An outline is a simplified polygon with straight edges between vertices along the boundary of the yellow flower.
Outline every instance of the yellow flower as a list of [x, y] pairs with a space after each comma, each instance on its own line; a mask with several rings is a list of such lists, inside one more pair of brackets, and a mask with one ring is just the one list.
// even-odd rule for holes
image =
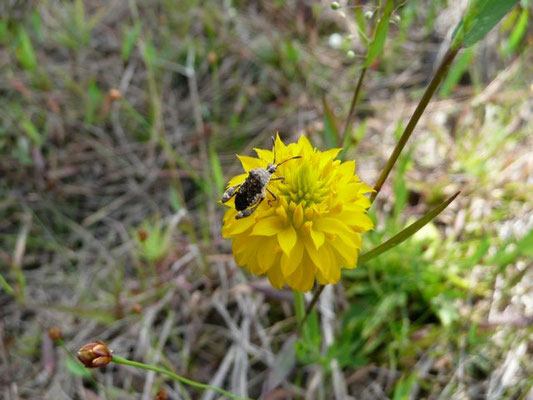
[[[306, 292], [312, 288], [315, 278], [321, 285], [339, 282], [342, 268], [356, 268], [358, 252], [361, 248], [361, 233], [373, 228], [373, 223], [365, 213], [371, 203], [364, 194], [372, 191], [355, 173], [355, 161], [342, 162], [335, 159], [341, 149], [334, 149], [322, 152], [312, 147], [307, 138], [302, 136], [297, 143], [285, 145], [278, 136], [275, 141], [276, 164], [295, 156], [302, 157], [281, 164], [272, 178], [284, 176], [283, 180], [270, 181], [268, 187], [277, 199], [267, 192], [267, 197], [249, 217], [238, 219], [233, 198], [225, 203], [229, 208], [224, 217], [222, 232], [224, 237], [233, 240], [232, 249], [238, 266], [247, 267], [254, 275], [266, 274], [274, 288], [281, 289], [285, 283], [297, 291]], [[264, 168], [275, 159], [272, 150], [255, 149], [258, 158], [238, 156], [246, 173], [236, 176], [228, 183], [228, 187], [243, 183], [249, 171], [255, 168]]]

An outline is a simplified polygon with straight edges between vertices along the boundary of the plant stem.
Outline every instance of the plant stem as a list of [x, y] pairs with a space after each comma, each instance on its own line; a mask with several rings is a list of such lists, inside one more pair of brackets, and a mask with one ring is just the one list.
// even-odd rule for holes
[[303, 317], [299, 323], [299, 329], [301, 329], [306, 321], [308, 317], [318, 300], [325, 287], [325, 285], [320, 285], [319, 289], [315, 292], [311, 301], [307, 307], [305, 309], [305, 313]]
[[450, 48], [445, 55], [438, 69], [430, 82], [416, 108], [393, 152], [390, 157], [380, 175], [377, 182], [374, 187], [375, 190], [370, 197], [371, 204], [375, 200], [399, 156], [422, 115], [435, 91], [445, 76], [460, 48]]
[[142, 363], [125, 359], [117, 356], [113, 356], [112, 361], [119, 364], [130, 366], [142, 369], [149, 370], [163, 374], [168, 376], [174, 380], [184, 384], [205, 390], [211, 390], [216, 392], [229, 398], [237, 400], [242, 400], [243, 398], [235, 395], [227, 391], [217, 387], [202, 383], [191, 380], [176, 374], [168, 370], [152, 365]]
[[367, 70], [367, 67], [364, 67], [361, 71], [354, 93], [347, 118], [345, 124], [340, 144], [345, 148], [348, 133], [352, 125], [354, 116], [354, 112], [362, 85], [363, 80]]
[[398, 245], [412, 236], [428, 223], [434, 219], [438, 215], [458, 196], [460, 192], [456, 192], [454, 195], [430, 211], [421, 218], [385, 242], [371, 250], [359, 256], [358, 263], [364, 263], [385, 252]]

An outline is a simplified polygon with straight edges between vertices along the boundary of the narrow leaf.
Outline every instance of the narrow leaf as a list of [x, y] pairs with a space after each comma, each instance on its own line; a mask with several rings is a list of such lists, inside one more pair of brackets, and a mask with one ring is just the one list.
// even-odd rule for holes
[[367, 56], [364, 67], [369, 67], [376, 59], [382, 52], [384, 47], [388, 31], [389, 23], [390, 16], [392, 12], [394, 4], [394, 0], [388, 0], [385, 6], [384, 12], [379, 21], [377, 25], [376, 30], [368, 49]]
[[454, 37], [453, 48], [456, 48], [462, 45], [468, 47], [474, 44], [483, 38], [511, 9], [519, 0], [472, 0], [463, 18], [456, 29], [453, 36]]
[[21, 27], [18, 32], [18, 47], [16, 51], [16, 55], [20, 63], [24, 69], [29, 71], [35, 69], [37, 65], [37, 58], [33, 48], [32, 43], [26, 31]]
[[504, 51], [506, 55], [514, 52], [521, 42], [527, 30], [529, 18], [529, 8], [524, 8], [521, 13], [519, 19], [514, 28], [510, 36], [507, 44]]
[[14, 290], [4, 277], [0, 274], [0, 287], [2, 287], [7, 294], [12, 295], [14, 294]]
[[324, 140], [328, 148], [332, 148], [336, 147], [340, 136], [338, 123], [336, 117], [333, 112], [330, 106], [325, 97], [323, 97], [322, 100], [324, 112]]
[[389, 250], [395, 247], [413, 235], [437, 216], [457, 197], [460, 192], [458, 192], [440, 205], [427, 213], [426, 215], [403, 230], [382, 244], [368, 252], [363, 254], [359, 258], [359, 263], [364, 263]]
[[274, 364], [270, 369], [263, 387], [263, 393], [269, 393], [281, 384], [288, 376], [293, 369], [296, 363], [296, 350], [295, 346], [296, 340], [296, 336], [292, 334], [284, 343], [281, 349], [274, 359]]

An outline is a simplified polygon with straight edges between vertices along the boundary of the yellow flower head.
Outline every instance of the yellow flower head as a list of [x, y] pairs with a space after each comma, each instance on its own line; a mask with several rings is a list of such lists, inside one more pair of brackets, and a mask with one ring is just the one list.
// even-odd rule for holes
[[[373, 223], [365, 213], [371, 203], [364, 194], [372, 191], [355, 173], [355, 161], [342, 162], [335, 159], [341, 149], [334, 149], [322, 152], [314, 148], [305, 136], [301, 136], [298, 142], [286, 146], [277, 136], [274, 147], [278, 164], [292, 157], [301, 156], [280, 165], [272, 178], [281, 177], [285, 179], [269, 181], [268, 188], [277, 199], [267, 192], [267, 197], [249, 217], [239, 219], [235, 218], [238, 213], [235, 209], [234, 197], [225, 203], [229, 208], [224, 217], [222, 232], [224, 237], [233, 240], [232, 247], [236, 263], [257, 275], [267, 274], [272, 285], [280, 290], [285, 283], [297, 291], [306, 292], [312, 288], [315, 278], [321, 285], [339, 282], [342, 268], [356, 268], [358, 252], [361, 248], [361, 233], [373, 228]], [[236, 176], [229, 182], [228, 187], [240, 184], [246, 179], [249, 171], [255, 168], [266, 168], [274, 159], [273, 151], [255, 148], [258, 158], [238, 156], [246, 173]]]

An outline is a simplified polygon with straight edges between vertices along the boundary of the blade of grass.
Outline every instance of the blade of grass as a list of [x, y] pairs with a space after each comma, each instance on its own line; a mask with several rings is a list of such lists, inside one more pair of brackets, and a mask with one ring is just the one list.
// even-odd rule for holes
[[374, 187], [375, 192], [373, 192], [370, 198], [371, 204], [375, 200], [394, 165], [422, 115], [435, 91], [445, 76], [455, 57], [459, 51], [459, 48], [450, 48], [444, 57], [438, 69], [429, 84], [406, 127], [402, 135], [380, 175], [377, 182]]
[[338, 123], [337, 119], [330, 106], [325, 96], [323, 96], [322, 99], [324, 114], [324, 140], [328, 148], [332, 148], [336, 146], [340, 140]]
[[452, 196], [437, 207], [433, 209], [421, 218], [394, 236], [385, 242], [370, 251], [359, 256], [358, 264], [364, 263], [389, 250], [395, 247], [413, 235], [442, 212], [460, 193], [459, 191]]
[[0, 274], [0, 287], [2, 287], [5, 291], [6, 293], [10, 295], [14, 295], [15, 291], [14, 290], [9, 284], [5, 278]]
[[506, 46], [505, 45], [504, 54], [507, 55], [515, 51], [521, 42], [524, 37], [527, 30], [529, 19], [529, 8], [524, 8], [521, 13], [519, 18], [510, 36]]

